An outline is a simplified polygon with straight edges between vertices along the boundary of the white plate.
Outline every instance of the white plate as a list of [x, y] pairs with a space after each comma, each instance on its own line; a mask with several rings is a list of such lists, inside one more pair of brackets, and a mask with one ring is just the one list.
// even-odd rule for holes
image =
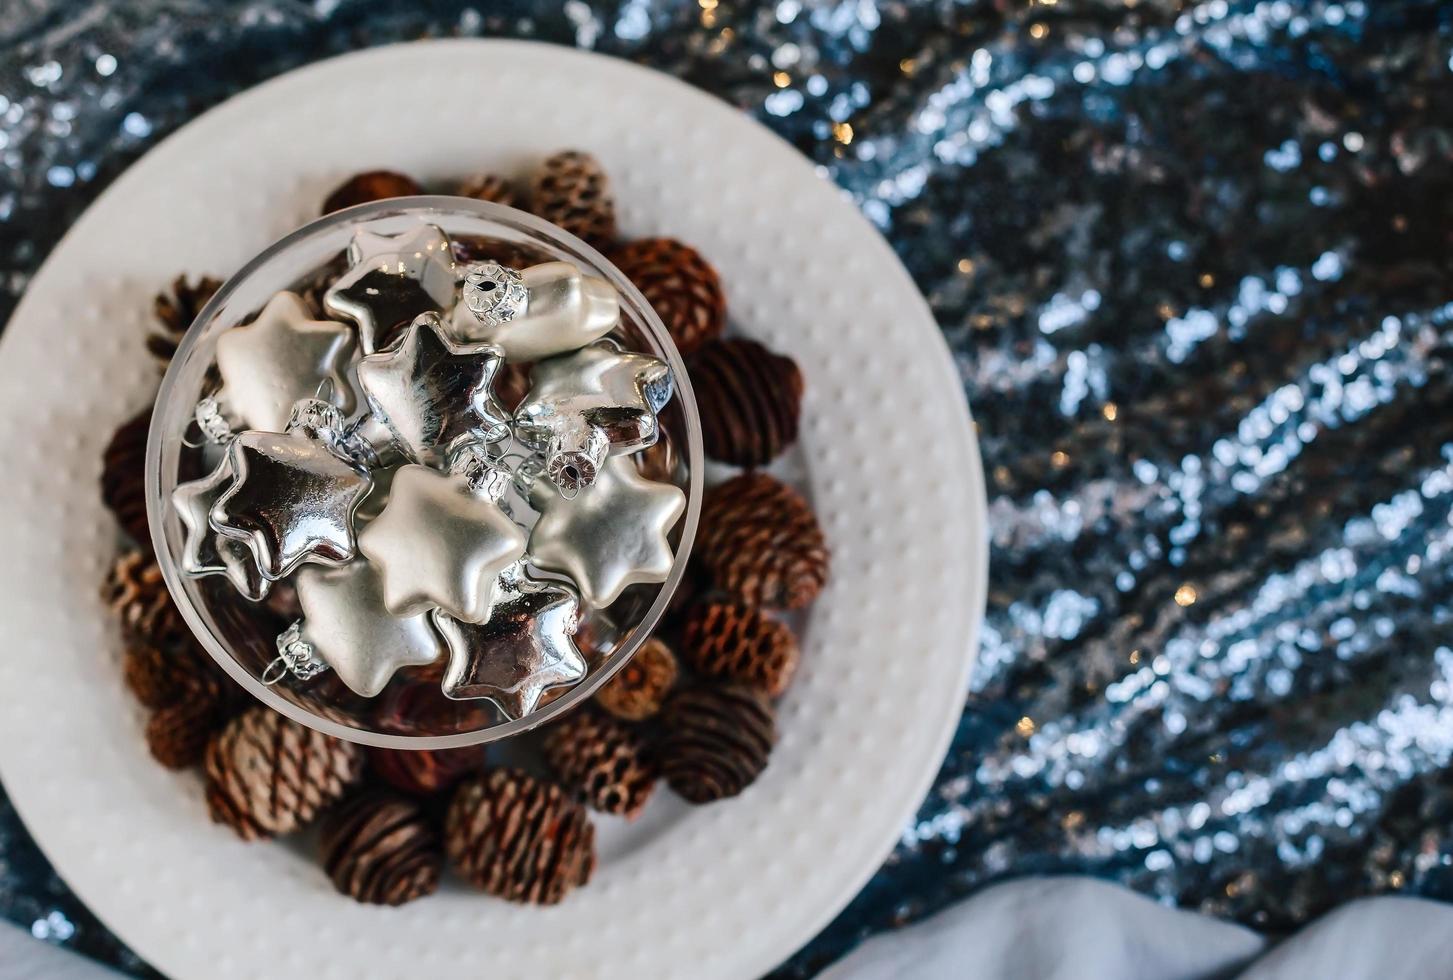
[[[235, 98], [185, 127], [128, 170], [73, 227], [35, 278], [0, 343], [0, 455], [7, 463], [0, 489], [0, 620], [8, 629], [0, 670], [0, 776], [27, 826], [71, 888], [131, 947], [170, 977], [752, 977], [772, 968], [828, 923], [879, 866], [930, 785], [960, 713], [986, 592], [985, 500], [976, 444], [960, 386], [930, 312], [891, 250], [845, 199], [786, 144], [731, 108], [674, 80], [617, 60], [524, 42], [425, 42], [358, 53], [294, 72]], [[720, 268], [737, 328], [795, 356], [808, 378], [800, 461], [834, 553], [833, 578], [808, 618], [802, 671], [780, 708], [781, 741], [764, 776], [738, 799], [698, 808], [664, 804], [632, 828], [606, 826], [597, 878], [555, 909], [514, 906], [455, 886], [398, 910], [363, 907], [336, 894], [309, 855], [275, 844], [245, 845], [209, 822], [195, 775], [166, 773], [146, 755], [139, 712], [117, 682], [117, 629], [96, 595], [113, 555], [113, 522], [98, 501], [99, 454], [115, 424], [148, 401], [158, 380], [142, 346], [152, 294], [180, 271], [225, 273], [309, 217], [330, 188], [353, 171], [381, 165], [429, 177], [526, 169], [548, 152], [567, 146], [595, 152], [614, 179], [626, 232], [673, 235], [696, 245]]]

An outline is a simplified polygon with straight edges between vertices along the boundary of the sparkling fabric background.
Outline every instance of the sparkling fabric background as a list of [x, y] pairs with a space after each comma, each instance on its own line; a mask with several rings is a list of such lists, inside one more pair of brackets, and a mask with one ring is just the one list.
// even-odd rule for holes
[[[971, 699], [938, 783], [892, 859], [851, 907], [780, 974], [806, 977], [869, 933], [927, 914], [991, 880], [1029, 873], [1076, 871], [1104, 876], [1172, 903], [1272, 930], [1290, 929], [1349, 897], [1394, 890], [1453, 900], [1453, 642], [1447, 620], [1453, 572], [1453, 80], [1453, 5], [1399, 0], [869, 2], [501, 3], [483, 10], [454, 3], [283, 2], [11, 0], [0, 14], [0, 310], [6, 316], [50, 247], [106, 183], [162, 136], [231, 94], [288, 68], [357, 47], [437, 34], [529, 37], [594, 48], [668, 71], [735, 103], [792, 141], [850, 193], [895, 246], [937, 311], [976, 412], [987, 468], [994, 548], [988, 620]], [[42, 938], [145, 972], [56, 880], [8, 806], [0, 802], [0, 909]]]

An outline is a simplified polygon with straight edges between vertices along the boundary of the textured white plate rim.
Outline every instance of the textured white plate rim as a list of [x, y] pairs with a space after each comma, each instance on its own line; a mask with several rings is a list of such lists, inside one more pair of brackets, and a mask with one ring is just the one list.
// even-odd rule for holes
[[[38, 433], [16, 426], [0, 438], [7, 451], [17, 449], [17, 439], [57, 436], [75, 459], [0, 489], [11, 560], [0, 581], [0, 611], [16, 628], [18, 655], [0, 662], [0, 680], [7, 684], [7, 710], [0, 712], [0, 771], [16, 807], [43, 851], [89, 907], [138, 952], [172, 976], [347, 975], [350, 958], [337, 956], [340, 942], [352, 948], [355, 964], [406, 973], [417, 962], [442, 975], [488, 969], [476, 948], [442, 949], [453, 930], [477, 936], [483, 927], [496, 946], [532, 929], [568, 929], [602, 902], [631, 906], [637, 899], [621, 893], [646, 887], [644, 894], [685, 913], [667, 925], [640, 920], [628, 924], [653, 944], [632, 946], [623, 927], [613, 948], [583, 947], [568, 931], [558, 941], [505, 961], [498, 974], [757, 976], [815, 935], [868, 880], [931, 784], [952, 737], [976, 648], [986, 591], [985, 501], [977, 445], [956, 372], [923, 298], [874, 229], [814, 172], [790, 146], [707, 94], [626, 62], [526, 41], [428, 41], [343, 55], [273, 79], [221, 105], [172, 135], [122, 175], [73, 226], [40, 270], [0, 343], [0, 403], [18, 419], [42, 401]], [[877, 742], [872, 731], [857, 731], [854, 745], [801, 745], [815, 735], [792, 726], [798, 714], [827, 713], [822, 723], [841, 724], [842, 704], [820, 706], [826, 667], [805, 660], [804, 677], [783, 705], [784, 735], [773, 768], [740, 800], [700, 809], [662, 833], [662, 840], [601, 869], [600, 880], [556, 910], [521, 909], [463, 893], [448, 893], [391, 913], [344, 904], [318, 875], [283, 848], [244, 847], [206, 823], [191, 779], [161, 773], [138, 750], [134, 732], [117, 730], [133, 715], [113, 684], [75, 684], [114, 667], [96, 652], [113, 646], [109, 622], [74, 614], [56, 622], [68, 578], [50, 582], [39, 572], [32, 591], [21, 568], [35, 536], [18, 525], [29, 511], [42, 511], [52, 488], [58, 497], [88, 476], [93, 497], [96, 454], [117, 415], [118, 399], [136, 408], [136, 396], [99, 391], [75, 404], [44, 404], [45, 398], [25, 386], [40, 351], [65, 364], [93, 362], [101, 352], [135, 364], [142, 314], [117, 317], [94, 306], [79, 316], [78, 334], [105, 319], [115, 334], [108, 350], [75, 339], [46, 339], [68, 281], [97, 259], [89, 255], [118, 233], [107, 221], [137, 209], [155, 216], [158, 204], [185, 193], [190, 181], [235, 179], [276, 193], [280, 190], [244, 162], [234, 174], [203, 172], [222, 153], [237, 121], [270, 106], [275, 115], [250, 121], [258, 143], [287, 138], [287, 114], [307, 115], [310, 97], [389, 79], [389, 91], [413, 84], [421, 97], [433, 91], [422, 80], [430, 71], [478, 72], [486, 62], [489, 78], [520, 72], [618, 113], [621, 134], [586, 147], [605, 157], [610, 173], [614, 139], [627, 147], [661, 140], [642, 160], [659, 159], [666, 168], [679, 144], [696, 168], [658, 191], [677, 223], [658, 217], [640, 230], [677, 235], [698, 244], [722, 267], [734, 311], [751, 300], [731, 272], [737, 263], [762, 272], [724, 243], [743, 202], [689, 192], [698, 174], [730, 185], [731, 175], [749, 160], [755, 175], [792, 188], [780, 215], [748, 215], [780, 242], [785, 256], [803, 258], [803, 240], [790, 235], [810, 223], [821, 232], [815, 246], [872, 273], [897, 305], [886, 325], [910, 335], [883, 353], [893, 365], [924, 372], [917, 410], [934, 413], [937, 441], [931, 446], [945, 485], [935, 490], [938, 519], [927, 526], [956, 546], [922, 578], [962, 585], [935, 622], [957, 650], [921, 686], [917, 701], [900, 707], [919, 712], [901, 725], [912, 736], [886, 772], [869, 774], [866, 792], [826, 779], [826, 789], [842, 788], [842, 799], [830, 811], [820, 799], [818, 818], [848, 819], [824, 834], [822, 824], [787, 827], [782, 813], [801, 813], [803, 801], [791, 799], [792, 780], [825, 780], [817, 766], [793, 773], [801, 758], [820, 765]], [[73, 513], [57, 502], [55, 543], [75, 547], [105, 539], [107, 516], [96, 505], [71, 521]], [[277, 910], [262, 896], [207, 886], [221, 866], [311, 902], [308, 910]], [[143, 297], [161, 280], [145, 257], [101, 252], [117, 258], [118, 278]], [[814, 409], [826, 415], [833, 406], [813, 403], [813, 378], [842, 371], [791, 350], [795, 335], [767, 325], [765, 339], [798, 354], [809, 380], [809, 427]], [[185, 838], [174, 847], [178, 866], [159, 865], [146, 851], [163, 828], [145, 822], [174, 818]], [[868, 574], [840, 560], [858, 545], [827, 521], [838, 559], [831, 595]], [[829, 469], [833, 446], [805, 430], [803, 443], [814, 476]], [[436, 157], [376, 139], [402, 170]], [[671, 854], [680, 864], [703, 850], [719, 854], [726, 867], [688, 868], [655, 859]], [[156, 896], [170, 892], [212, 928], [176, 929], [187, 915]], [[311, 947], [296, 948], [294, 915], [316, 918]], [[543, 133], [529, 150], [515, 145], [507, 153], [544, 151], [579, 144]], [[285, 186], [311, 205], [321, 187], [305, 178]], [[74, 832], [75, 811], [91, 816], [98, 834], [88, 840]], [[412, 933], [433, 921], [441, 941], [415, 947]], [[305, 214], [283, 214], [267, 233], [273, 239]], [[6, 456], [37, 468], [48, 458], [32, 450]], [[420, 97], [409, 112], [450, 112], [447, 98], [432, 108]], [[622, 195], [623, 222], [629, 231], [632, 178]], [[90, 723], [65, 721], [86, 706], [100, 712]], [[771, 858], [768, 867], [739, 867], [735, 857]], [[106, 556], [76, 560], [98, 577]], [[711, 830], [735, 832], [743, 841], [704, 840]], [[905, 681], [898, 660], [879, 688]], [[265, 243], [245, 244], [238, 219], [239, 260]], [[832, 667], [862, 685], [857, 663]], [[629, 112], [633, 98], [653, 110], [644, 119]], [[726, 889], [735, 904], [712, 902], [712, 889]], [[108, 849], [107, 839], [130, 840], [132, 850]], [[83, 427], [91, 414], [105, 420], [95, 432]], [[89, 666], [71, 649], [89, 643]], [[128, 379], [133, 390], [146, 383], [139, 369]], [[894, 446], [922, 447], [894, 432]], [[216, 235], [225, 240], [231, 226], [216, 220]], [[787, 874], [784, 862], [799, 861], [799, 874]], [[140, 228], [139, 242], [164, 229]], [[714, 138], [720, 153], [698, 153]], [[828, 486], [829, 497], [856, 489]], [[779, 819], [763, 829], [760, 812]]]

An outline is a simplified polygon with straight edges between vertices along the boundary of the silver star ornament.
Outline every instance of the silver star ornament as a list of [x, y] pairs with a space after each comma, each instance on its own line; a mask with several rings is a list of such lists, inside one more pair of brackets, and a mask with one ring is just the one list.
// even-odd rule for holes
[[467, 624], [437, 610], [431, 615], [450, 652], [442, 688], [444, 695], [457, 700], [487, 698], [493, 701], [509, 719], [523, 718], [535, 709], [542, 694], [550, 688], [576, 683], [586, 675], [587, 666], [573, 639], [579, 624], [580, 608], [576, 595], [560, 584], [531, 580], [518, 563], [501, 576], [495, 608], [487, 624]]
[[284, 430], [295, 402], [315, 394], [322, 386], [331, 388], [333, 403], [345, 412], [352, 411], [352, 392], [346, 376], [355, 341], [352, 328], [338, 322], [313, 320], [304, 301], [292, 292], [278, 292], [251, 323], [224, 331], [216, 342], [216, 362], [223, 384], [221, 397], [230, 413], [241, 420], [243, 428], [275, 432]]
[[576, 350], [606, 336], [620, 321], [619, 293], [607, 280], [585, 275], [571, 262], [549, 262], [516, 272], [493, 264], [466, 273], [462, 301], [454, 307], [450, 330], [461, 340], [492, 342], [500, 347], [508, 361], [533, 361]]
[[412, 231], [390, 236], [359, 229], [346, 252], [349, 267], [324, 295], [324, 308], [331, 314], [344, 317], [357, 324], [363, 353], [368, 354], [380, 349], [391, 329], [410, 322], [422, 312], [453, 310], [459, 277], [449, 238], [436, 226], [426, 224]]
[[439, 465], [446, 461], [449, 446], [462, 436], [489, 440], [508, 430], [508, 418], [491, 391], [491, 382], [503, 361], [499, 348], [485, 343], [459, 344], [447, 337], [437, 314], [421, 314], [410, 326], [395, 347], [364, 357], [357, 365], [358, 378], [374, 419], [386, 429], [393, 444], [410, 462]]
[[251, 552], [244, 543], [219, 533], [210, 524], [210, 512], [217, 499], [232, 482], [233, 474], [230, 457], [224, 456], [211, 473], [203, 478], [178, 485], [172, 493], [172, 503], [183, 525], [184, 539], [181, 566], [186, 574], [196, 577], [224, 573], [238, 592], [251, 601], [259, 601], [267, 596], [272, 583], [261, 576]]
[[375, 566], [361, 557], [338, 568], [305, 567], [296, 576], [296, 588], [303, 615], [296, 634], [316, 658], [331, 667], [346, 686], [364, 698], [379, 695], [399, 668], [410, 666], [422, 666], [434, 662], [444, 650], [439, 637], [431, 627], [427, 614], [399, 617], [385, 610], [382, 580]]
[[596, 609], [610, 606], [629, 585], [662, 582], [668, 577], [674, 558], [668, 535], [685, 510], [686, 495], [679, 487], [644, 479], [628, 457], [612, 457], [604, 463], [594, 484], [568, 499], [539, 478], [530, 486], [530, 503], [541, 513], [529, 537], [529, 552], [534, 563], [541, 568], [562, 573], [576, 583], [585, 602]]
[[547, 473], [556, 485], [569, 493], [592, 484], [606, 455], [627, 454], [652, 445], [658, 437], [658, 413], [672, 396], [673, 382], [669, 367], [656, 357], [622, 351], [610, 342], [599, 342], [574, 353], [537, 362], [531, 373], [531, 389], [515, 411], [516, 433], [529, 447], [544, 453]]
[[463, 474], [445, 474], [421, 465], [405, 465], [394, 474], [388, 501], [377, 518], [360, 532], [359, 547], [381, 574], [383, 603], [393, 615], [413, 615], [437, 607], [459, 620], [478, 624], [490, 618], [501, 572], [524, 555], [526, 535], [500, 507], [495, 497], [473, 490]]

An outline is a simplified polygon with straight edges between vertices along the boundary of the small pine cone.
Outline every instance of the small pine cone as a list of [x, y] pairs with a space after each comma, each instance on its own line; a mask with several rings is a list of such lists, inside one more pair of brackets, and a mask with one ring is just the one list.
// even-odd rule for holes
[[675, 655], [665, 643], [653, 637], [647, 640], [636, 653], [596, 694], [595, 701], [607, 712], [625, 721], [641, 721], [656, 714], [676, 682], [679, 671]]
[[173, 281], [170, 292], [158, 293], [154, 301], [154, 315], [162, 330], [149, 334], [145, 345], [163, 370], [168, 366], [176, 351], [179, 341], [201, 310], [222, 285], [221, 280], [208, 276], [201, 277], [194, 284], [184, 274]]
[[144, 468], [145, 456], [152, 409], [149, 407], [116, 429], [103, 453], [101, 481], [101, 498], [127, 535], [141, 548], [148, 551], [152, 548], [147, 515]]
[[766, 465], [797, 439], [804, 377], [793, 359], [775, 353], [753, 340], [732, 338], [712, 342], [699, 350], [687, 364], [700, 411], [704, 451], [710, 458], [744, 467]]
[[123, 680], [141, 705], [154, 711], [176, 703], [193, 694], [213, 699], [219, 698], [221, 685], [209, 660], [203, 660], [207, 655], [188, 643], [171, 649], [162, 649], [147, 641], [140, 640], [129, 643], [122, 657]]
[[584, 808], [557, 786], [516, 769], [498, 769], [460, 784], [445, 816], [445, 849], [451, 861], [468, 880], [487, 893], [514, 901], [542, 904], [558, 904], [572, 888], [587, 883], [595, 867], [594, 829]]
[[531, 210], [540, 217], [555, 224], [596, 247], [605, 248], [614, 242], [617, 233], [614, 200], [610, 191], [608, 179], [599, 162], [591, 155], [577, 151], [563, 151], [546, 159], [535, 176], [531, 188]]
[[209, 784], [221, 792], [235, 813], [268, 833], [287, 834], [310, 823], [322, 809], [337, 801], [360, 776], [363, 758], [358, 746], [297, 724], [264, 706], [253, 707], [229, 722], [209, 747], [206, 758], [206, 774]]
[[413, 796], [429, 796], [450, 788], [467, 774], [479, 771], [484, 768], [485, 756], [480, 747], [434, 750], [401, 750], [373, 747], [367, 749], [370, 767], [374, 774], [396, 789]]
[[156, 710], [146, 725], [146, 741], [153, 757], [163, 766], [170, 769], [185, 769], [201, 763], [212, 736], [225, 723], [225, 716], [218, 701], [214, 698], [198, 694]]
[[822, 531], [806, 500], [796, 491], [765, 473], [746, 473], [708, 490], [703, 504], [695, 550], [714, 585], [746, 603], [771, 608], [800, 609], [813, 601], [827, 580], [829, 555]]
[[545, 760], [562, 784], [595, 810], [632, 819], [638, 815], [648, 801], [655, 786], [657, 775], [647, 756], [647, 743], [638, 732], [601, 711], [585, 707], [570, 714], [547, 730], [542, 745]]
[[[209, 813], [213, 822], [228, 827], [243, 841], [251, 841], [269, 838], [273, 836], [234, 802], [226, 789], [208, 779], [204, 785], [204, 794]], [[220, 752], [218, 738], [214, 736], [204, 753], [204, 768], [208, 773], [214, 768], [213, 756]]]
[[518, 207], [518, 194], [512, 182], [496, 174], [484, 173], [463, 182], [457, 191], [458, 195], [510, 207]]
[[662, 321], [682, 354], [689, 354], [720, 335], [726, 324], [726, 299], [717, 270], [695, 249], [675, 239], [660, 237], [629, 242], [612, 252], [609, 257], [622, 273], [640, 290]]
[[348, 179], [329, 194], [323, 204], [321, 213], [325, 215], [352, 206], [378, 200], [423, 194], [423, 189], [412, 177], [385, 169], [359, 173]]
[[170, 650], [190, 641], [191, 633], [172, 600], [155, 558], [148, 553], [133, 551], [122, 555], [115, 563], [103, 591], [103, 596], [120, 619], [125, 630], [131, 638]]
[[363, 903], [398, 906], [436, 892], [444, 861], [437, 832], [418, 804], [401, 796], [375, 791], [361, 794], [330, 813], [323, 822], [320, 839], [323, 868], [339, 892]]
[[691, 803], [707, 803], [737, 795], [758, 777], [765, 768], [776, 737], [772, 706], [761, 695], [743, 686], [688, 688], [674, 697], [663, 712], [663, 736], [657, 752], [661, 774], [676, 793]]
[[683, 653], [690, 667], [707, 677], [748, 686], [773, 699], [785, 692], [798, 664], [799, 650], [797, 638], [788, 626], [766, 616], [756, 608], [721, 602], [702, 602], [692, 609], [684, 625], [682, 635]]

